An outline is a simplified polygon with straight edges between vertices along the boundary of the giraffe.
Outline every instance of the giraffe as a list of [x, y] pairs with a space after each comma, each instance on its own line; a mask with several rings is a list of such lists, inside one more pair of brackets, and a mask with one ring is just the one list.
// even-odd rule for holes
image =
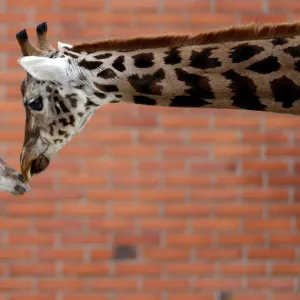
[[0, 157], [0, 190], [2, 190], [10, 193], [14, 195], [22, 195], [25, 193], [30, 191], [31, 189], [30, 185], [26, 182], [23, 176], [23, 175], [16, 171], [10, 166]]
[[202, 33], [198, 35], [173, 35], [110, 40], [72, 45], [58, 43], [58, 51], [48, 44], [47, 37], [47, 22], [37, 25], [38, 47], [32, 46], [25, 28], [16, 34], [23, 56], [17, 61], [28, 74], [21, 85], [21, 89], [26, 116], [24, 143], [21, 154], [21, 169], [26, 181], [31, 180], [32, 176], [45, 170], [54, 154], [67, 144], [72, 138], [82, 130], [97, 109], [107, 104], [119, 102], [146, 105], [181, 107], [233, 109], [249, 110], [300, 115], [300, 23], [252, 24], [231, 27]]

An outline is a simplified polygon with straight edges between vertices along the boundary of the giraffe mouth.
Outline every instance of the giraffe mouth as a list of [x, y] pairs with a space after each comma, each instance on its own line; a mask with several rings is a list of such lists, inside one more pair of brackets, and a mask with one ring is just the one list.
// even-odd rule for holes
[[50, 164], [50, 160], [45, 156], [44, 155], [40, 155], [38, 158], [32, 161], [30, 172], [32, 177], [34, 174], [38, 174], [45, 170], [49, 165]]
[[31, 181], [33, 175], [38, 174], [42, 172], [48, 167], [50, 163], [50, 159], [48, 158], [42, 154], [39, 157], [29, 162], [25, 168], [22, 168], [22, 172], [24, 176], [26, 181], [29, 182]]

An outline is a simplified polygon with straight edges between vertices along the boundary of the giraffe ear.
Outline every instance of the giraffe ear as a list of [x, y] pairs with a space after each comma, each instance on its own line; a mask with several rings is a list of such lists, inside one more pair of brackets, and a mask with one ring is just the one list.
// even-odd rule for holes
[[58, 42], [58, 50], [67, 49], [71, 49], [73, 46], [69, 44], [61, 43], [63, 42]]
[[52, 81], [65, 82], [69, 80], [68, 71], [69, 64], [67, 58], [51, 58], [45, 57], [29, 56], [21, 58], [17, 61], [25, 70], [27, 72], [32, 76], [37, 79], [43, 81]]

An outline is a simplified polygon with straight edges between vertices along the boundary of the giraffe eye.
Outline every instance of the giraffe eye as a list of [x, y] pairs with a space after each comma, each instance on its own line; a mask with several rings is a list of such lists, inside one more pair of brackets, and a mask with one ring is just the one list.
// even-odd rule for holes
[[41, 96], [40, 95], [37, 99], [28, 104], [29, 108], [35, 111], [41, 111], [43, 108], [43, 100]]

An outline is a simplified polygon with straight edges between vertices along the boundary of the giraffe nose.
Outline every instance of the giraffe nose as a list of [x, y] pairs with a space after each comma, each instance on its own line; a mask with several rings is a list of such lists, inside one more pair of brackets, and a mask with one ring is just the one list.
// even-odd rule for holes
[[20, 175], [19, 173], [18, 178], [21, 182], [26, 183], [24, 176], [21, 174]]

